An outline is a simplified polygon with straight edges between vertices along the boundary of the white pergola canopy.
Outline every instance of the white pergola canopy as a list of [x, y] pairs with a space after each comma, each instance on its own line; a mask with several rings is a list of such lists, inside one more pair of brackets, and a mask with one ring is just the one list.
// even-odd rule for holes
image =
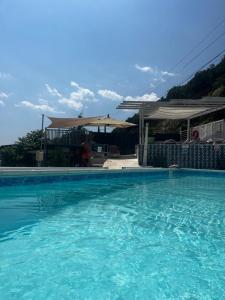
[[177, 120], [190, 119], [197, 115], [210, 111], [213, 108], [207, 107], [194, 107], [196, 106], [184, 107], [174, 106], [172, 107], [159, 107], [155, 110], [149, 113], [146, 111], [144, 118], [147, 119], [158, 119]]
[[225, 97], [206, 97], [201, 99], [173, 99], [169, 101], [159, 101], [155, 102], [143, 101], [124, 101], [117, 107], [118, 109], [135, 110], [139, 110], [139, 143], [144, 144], [143, 165], [147, 165], [147, 155], [148, 133], [148, 122], [146, 123], [145, 136], [144, 135], [144, 120], [187, 120], [187, 141], [190, 141], [190, 120], [220, 110], [225, 109]]
[[207, 97], [200, 99], [172, 99], [168, 101], [158, 101], [154, 102], [146, 101], [123, 101], [116, 109], [139, 110], [139, 143], [143, 145], [144, 137], [144, 120], [187, 120], [188, 140], [190, 135], [190, 120], [220, 110], [225, 109], [225, 97]]
[[160, 101], [155, 102], [145, 101], [124, 101], [116, 108], [120, 109], [135, 110], [139, 110], [139, 111], [144, 119], [158, 119], [179, 120], [192, 119], [216, 111], [221, 110], [225, 108], [225, 97], [206, 97], [201, 99], [173, 99], [169, 101], [164, 102]]

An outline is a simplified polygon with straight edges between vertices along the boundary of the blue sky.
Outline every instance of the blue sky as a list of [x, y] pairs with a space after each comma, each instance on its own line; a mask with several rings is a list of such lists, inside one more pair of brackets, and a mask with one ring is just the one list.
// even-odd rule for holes
[[[216, 25], [225, 17], [225, 0], [219, 0], [53, 0], [0, 0], [0, 28], [1, 32], [0, 61], [0, 145], [11, 143], [31, 130], [41, 128], [41, 113], [52, 116], [75, 117], [82, 111], [84, 116], [104, 115], [108, 113], [112, 116], [124, 119], [128, 117], [131, 113], [115, 110], [116, 106], [124, 99], [145, 99], [153, 102], [166, 93], [167, 89], [179, 83], [208, 60], [224, 49], [225, 41], [224, 36], [187, 67], [182, 69], [182, 64], [176, 69], [172, 71], [172, 67]], [[183, 64], [189, 60], [225, 29], [225, 23], [215, 30], [186, 60]]]

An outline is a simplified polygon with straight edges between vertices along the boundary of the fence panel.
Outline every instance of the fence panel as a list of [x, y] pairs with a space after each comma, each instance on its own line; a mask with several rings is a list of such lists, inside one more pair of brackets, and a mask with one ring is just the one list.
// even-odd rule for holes
[[[168, 167], [171, 165], [176, 164], [182, 168], [208, 169], [225, 169], [225, 144], [214, 144], [201, 143], [195, 144], [178, 144], [148, 144], [148, 166], [159, 167]], [[143, 145], [139, 145], [139, 161], [142, 165], [143, 155]]]

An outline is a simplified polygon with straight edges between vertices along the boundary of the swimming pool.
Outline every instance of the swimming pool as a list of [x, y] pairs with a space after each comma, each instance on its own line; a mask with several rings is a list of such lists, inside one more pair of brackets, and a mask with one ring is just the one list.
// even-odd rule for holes
[[180, 170], [166, 171], [128, 172], [124, 174], [119, 172], [77, 176], [18, 176], [0, 177], [0, 299], [55, 299], [113, 299], [118, 300], [141, 299], [225, 299], [225, 173], [221, 172], [186, 171]]

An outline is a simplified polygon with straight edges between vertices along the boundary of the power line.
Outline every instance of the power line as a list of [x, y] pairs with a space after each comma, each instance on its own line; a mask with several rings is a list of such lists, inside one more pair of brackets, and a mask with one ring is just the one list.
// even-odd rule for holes
[[[202, 66], [197, 70], [190, 75], [183, 81], [180, 83], [176, 85], [179, 86], [183, 85], [191, 79], [192, 79], [192, 78], [196, 73], [201, 71], [210, 64], [214, 61], [224, 53], [225, 53], [225, 49], [223, 50], [211, 59], [208, 61]], [[158, 85], [157, 89], [159, 87]]]
[[[212, 30], [205, 35], [202, 40], [198, 43], [185, 55], [168, 71], [171, 73], [177, 68], [178, 64], [179, 65], [192, 53], [205, 41], [206, 41], [209, 36], [218, 28], [225, 22], [225, 18], [215, 25]], [[196, 55], [187, 63], [184, 66], [181, 70], [185, 69], [185, 68], [195, 60], [203, 53], [215, 43], [223, 36], [225, 35], [225, 31], [224, 31], [215, 39], [211, 42]], [[155, 87], [157, 89], [166, 83], [170, 82], [172, 79], [171, 77], [164, 82], [159, 84]], [[149, 87], [148, 90], [144, 93], [149, 92]]]
[[202, 40], [201, 40], [188, 52], [172, 67], [171, 72], [175, 70], [177, 66], [181, 64], [188, 56], [194, 52], [194, 50], [196, 50], [199, 46], [200, 45], [205, 41], [206, 41], [209, 36], [218, 28], [225, 22], [225, 18], [221, 20], [217, 25], [213, 27], [213, 29], [204, 36]]
[[215, 39], [211, 42], [196, 55], [188, 62], [186, 63], [182, 69], [182, 70], [184, 69], [189, 65], [195, 60], [203, 53], [222, 37], [225, 35], [225, 31], [223, 32]]
[[[188, 66], [194, 61], [203, 53], [219, 40], [219, 39], [225, 35], [225, 31], [223, 32], [215, 39], [211, 42], [196, 55], [188, 62], [185, 64], [181, 70], [183, 70]], [[171, 79], [167, 80], [167, 83], [173, 79], [169, 78]], [[161, 85], [157, 87], [157, 88], [161, 86], [162, 84]], [[194, 75], [196, 73], [195, 71]], [[198, 70], [199, 71], [202, 69]], [[204, 69], [204, 66], [203, 67]]]
[[[222, 33], [215, 39], [204, 48], [195, 56], [187, 63], [186, 63], [182, 69], [183, 70], [195, 60], [203, 53], [209, 48], [217, 41], [222, 37], [225, 35], [225, 31]], [[186, 81], [178, 85], [182, 85], [183, 84], [191, 78], [195, 73], [200, 71], [204, 68], [211, 62], [218, 57], [224, 52], [224, 50], [214, 58], [213, 57], [212, 61], [208, 62], [206, 65], [202, 66], [199, 70], [195, 72], [190, 76], [188, 78]], [[168, 81], [167, 79], [167, 83], [172, 80], [171, 79], [171, 77]], [[159, 85], [157, 88], [160, 87]]]
[[199, 68], [201, 69], [199, 69], [193, 73], [181, 83], [177, 85], [179, 85], [179, 86], [184, 84], [192, 78], [196, 73], [201, 71], [202, 70], [210, 64], [219, 57], [225, 52], [225, 49], [222, 51], [214, 57], [211, 59], [201, 67]]
[[[222, 51], [208, 62], [205, 64], [199, 69], [193, 73], [183, 82], [177, 85], [182, 85], [189, 80], [196, 74], [194, 73], [201, 71], [203, 69], [217, 58], [222, 55], [225, 51], [225, 49]], [[155, 87], [157, 88], [154, 89], [157, 89], [161, 87], [163, 85], [167, 83], [168, 84], [172, 79], [173, 78], [169, 78], [167, 81], [162, 83]], [[149, 91], [149, 89], [145, 92], [145, 93]], [[222, 34], [225, 35], [225, 32]], [[201, 55], [203, 51], [204, 52], [203, 50], [201, 53]], [[200, 56], [199, 54], [198, 57]], [[207, 48], [209, 48], [208, 46]]]

